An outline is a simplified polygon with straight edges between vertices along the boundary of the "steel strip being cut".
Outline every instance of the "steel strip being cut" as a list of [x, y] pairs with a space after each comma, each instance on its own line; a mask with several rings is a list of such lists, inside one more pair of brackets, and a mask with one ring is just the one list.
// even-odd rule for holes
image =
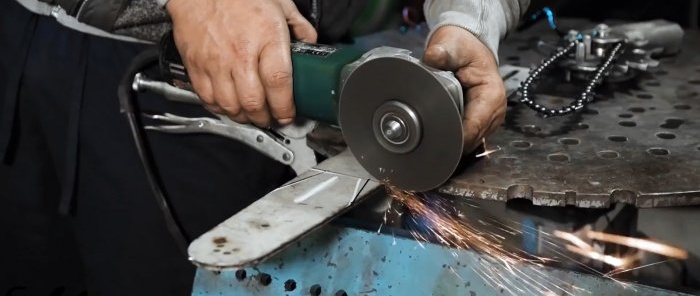
[[357, 163], [349, 152], [345, 152], [322, 163], [279, 188], [271, 192], [248, 207], [215, 227], [192, 242], [188, 249], [191, 262], [198, 266], [213, 270], [224, 270], [255, 265], [278, 253], [290, 244], [304, 237], [367, 198], [380, 189], [380, 185], [369, 176]]

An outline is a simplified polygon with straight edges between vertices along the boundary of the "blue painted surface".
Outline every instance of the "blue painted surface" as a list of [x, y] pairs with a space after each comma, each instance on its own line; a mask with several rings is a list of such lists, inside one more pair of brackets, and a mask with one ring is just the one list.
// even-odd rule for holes
[[528, 253], [532, 255], [538, 255], [538, 248], [539, 232], [536, 225], [535, 221], [529, 218], [524, 218], [522, 224], [522, 229], [523, 250]]
[[[487, 257], [468, 251], [452, 249], [432, 244], [418, 244], [415, 240], [349, 228], [326, 226], [259, 266], [246, 269], [247, 277], [242, 280], [237, 279], [234, 271], [214, 272], [198, 268], [194, 284], [193, 295], [311, 295], [308, 290], [314, 285], [321, 286], [322, 295], [335, 295], [341, 289], [350, 295], [410, 296], [416, 295], [557, 295], [684, 295], [647, 287], [621, 283], [597, 277], [567, 271], [524, 264], [507, 269], [500, 265], [484, 263]], [[484, 266], [491, 268], [501, 281], [509, 283], [503, 289], [489, 285], [476, 271], [484, 270]], [[270, 275], [271, 281], [266, 287], [258, 280], [263, 272]], [[285, 291], [283, 283], [292, 279], [297, 287], [292, 291]], [[548, 289], [554, 294], [544, 294]]]

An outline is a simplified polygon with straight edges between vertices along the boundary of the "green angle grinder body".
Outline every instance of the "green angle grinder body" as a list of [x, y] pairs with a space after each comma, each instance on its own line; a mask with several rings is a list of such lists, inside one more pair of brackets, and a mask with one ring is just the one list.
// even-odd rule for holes
[[[291, 54], [293, 70], [293, 94], [297, 116], [303, 118], [331, 124], [337, 126], [337, 118], [339, 87], [340, 76], [345, 66], [359, 59], [367, 51], [352, 47], [339, 47], [317, 44], [312, 44], [300, 42], [291, 42]], [[164, 35], [159, 44], [160, 54], [160, 71], [164, 81], [178, 88], [186, 90], [194, 91], [184, 65], [175, 44], [172, 32]]]
[[[379, 181], [410, 191], [425, 191], [433, 189], [444, 183], [453, 174], [461, 159], [463, 148], [462, 116], [464, 107], [461, 85], [451, 72], [439, 71], [425, 66], [407, 50], [388, 47], [380, 47], [368, 51], [353, 47], [341, 47], [295, 42], [291, 44], [293, 72], [293, 93], [298, 117], [340, 126], [347, 145], [362, 166]], [[181, 89], [193, 90], [171, 34], [167, 34], [160, 42], [160, 68], [163, 80]]]

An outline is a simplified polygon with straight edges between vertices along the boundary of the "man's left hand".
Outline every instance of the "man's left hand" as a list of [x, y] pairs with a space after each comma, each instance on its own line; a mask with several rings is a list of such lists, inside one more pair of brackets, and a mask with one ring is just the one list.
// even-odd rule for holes
[[483, 139], [491, 134], [504, 122], [507, 102], [505, 94], [505, 87], [499, 72], [497, 63], [493, 53], [477, 38], [470, 32], [462, 28], [454, 26], [444, 26], [435, 31], [429, 41], [423, 59], [427, 65], [446, 71], [453, 71], [465, 90], [465, 116], [463, 123], [465, 146], [465, 151], [470, 152], [477, 148], [481, 143]]

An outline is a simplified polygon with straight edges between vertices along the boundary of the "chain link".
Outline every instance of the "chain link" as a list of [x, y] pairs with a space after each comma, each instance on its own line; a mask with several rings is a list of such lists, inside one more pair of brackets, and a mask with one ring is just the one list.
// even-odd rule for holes
[[584, 90], [577, 99], [567, 106], [559, 109], [552, 109], [535, 102], [536, 99], [531, 88], [533, 83], [538, 79], [543, 72], [562, 58], [574, 51], [577, 45], [577, 41], [573, 41], [563, 48], [548, 58], [543, 60], [539, 66], [531, 71], [529, 77], [522, 83], [519, 91], [521, 95], [520, 102], [532, 109], [538, 112], [538, 114], [544, 117], [563, 116], [580, 110], [593, 100], [594, 96], [594, 90], [601, 84], [603, 80], [609, 73], [614, 61], [618, 57], [623, 46], [622, 42], [615, 44], [609, 54], [596, 70]]

